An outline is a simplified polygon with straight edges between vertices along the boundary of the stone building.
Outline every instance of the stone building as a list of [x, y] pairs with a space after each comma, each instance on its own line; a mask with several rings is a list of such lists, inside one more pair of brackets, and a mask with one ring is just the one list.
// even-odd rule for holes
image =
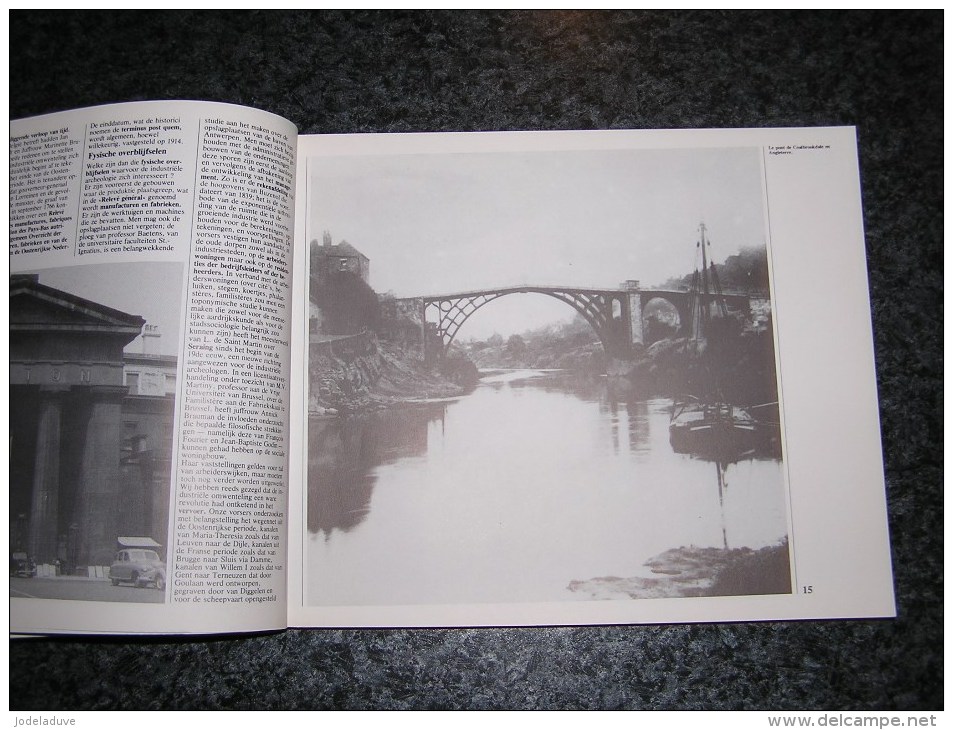
[[323, 235], [323, 239], [321, 243], [316, 240], [312, 241], [310, 245], [312, 289], [322, 287], [335, 273], [348, 272], [361, 278], [367, 284], [369, 280], [369, 259], [346, 241], [342, 240], [337, 244], [333, 244], [330, 233], [326, 231]]
[[145, 319], [41, 284], [36, 275], [13, 275], [10, 282], [10, 552], [26, 552], [38, 565], [59, 563], [66, 572], [84, 572], [87, 567], [110, 564], [120, 535], [147, 536], [165, 544], [168, 522], [176, 358], [148, 353], [127, 355], [123, 349], [144, 331]]

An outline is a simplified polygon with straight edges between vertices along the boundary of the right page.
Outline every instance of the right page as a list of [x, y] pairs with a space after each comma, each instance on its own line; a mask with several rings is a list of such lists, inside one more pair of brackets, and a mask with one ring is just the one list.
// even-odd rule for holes
[[649, 623], [894, 616], [893, 598], [855, 134], [853, 128], [309, 136], [299, 137], [294, 309], [293, 424], [289, 525], [289, 624], [296, 626], [413, 626]]

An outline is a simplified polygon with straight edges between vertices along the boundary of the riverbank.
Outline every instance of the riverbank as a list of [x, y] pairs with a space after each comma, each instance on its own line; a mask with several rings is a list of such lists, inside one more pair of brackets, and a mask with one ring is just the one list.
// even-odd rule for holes
[[451, 361], [438, 373], [424, 366], [420, 353], [375, 340], [362, 351], [346, 357], [322, 355], [312, 358], [310, 365], [310, 388], [308, 411], [310, 416], [335, 416], [374, 411], [411, 402], [461, 397], [471, 390], [476, 381], [476, 369], [471, 363]]
[[756, 550], [747, 548], [733, 549], [682, 547], [670, 550], [648, 560], [645, 564], [656, 577], [623, 577], [609, 576], [569, 582], [569, 590], [594, 600], [690, 597], [740, 595], [782, 594], [791, 592], [788, 544], [786, 538], [781, 543]]
[[633, 358], [620, 361], [606, 357], [602, 347], [592, 332], [554, 333], [526, 333], [525, 337], [514, 336], [505, 344], [469, 343], [462, 350], [480, 369], [500, 368], [513, 369], [560, 369], [583, 375], [609, 374], [641, 397], [660, 395], [668, 397], [685, 394], [702, 395], [715, 393], [732, 403], [748, 405], [774, 402], [778, 400], [773, 340], [770, 330], [741, 330], [727, 331], [723, 339], [700, 344], [686, 337], [661, 339], [646, 347], [634, 346]]

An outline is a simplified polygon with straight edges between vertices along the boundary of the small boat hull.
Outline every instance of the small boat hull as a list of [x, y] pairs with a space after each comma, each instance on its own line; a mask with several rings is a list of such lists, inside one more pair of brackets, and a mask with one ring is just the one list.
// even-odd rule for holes
[[708, 403], [694, 402], [689, 404], [675, 404], [670, 425], [670, 442], [674, 452], [711, 456], [717, 458], [728, 458], [755, 448], [759, 438], [759, 424], [748, 412], [741, 408], [724, 403]]

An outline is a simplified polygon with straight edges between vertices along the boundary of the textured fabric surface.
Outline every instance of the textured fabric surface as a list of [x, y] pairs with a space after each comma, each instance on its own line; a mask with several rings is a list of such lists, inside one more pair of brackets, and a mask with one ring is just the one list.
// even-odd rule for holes
[[12, 118], [95, 104], [143, 99], [196, 98], [252, 105], [289, 117], [303, 133], [857, 125], [889, 509], [899, 617], [895, 620], [668, 626], [440, 630], [294, 630], [278, 634], [209, 639], [55, 638], [10, 643], [11, 708], [16, 709], [266, 708], [933, 709], [942, 708], [942, 265], [942, 12], [781, 13], [697, 12], [174, 13], [106, 12], [10, 13], [10, 105]]

